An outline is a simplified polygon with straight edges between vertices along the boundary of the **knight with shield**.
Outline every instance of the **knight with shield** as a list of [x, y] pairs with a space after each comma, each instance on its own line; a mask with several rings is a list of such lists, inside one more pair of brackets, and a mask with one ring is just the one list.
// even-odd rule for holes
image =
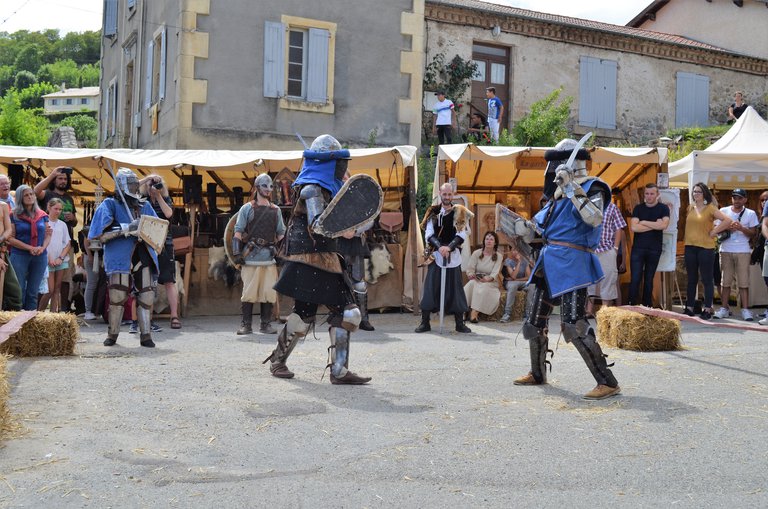
[[603, 210], [610, 201], [611, 193], [609, 186], [603, 180], [587, 175], [586, 161], [590, 153], [581, 146], [591, 137], [591, 132], [578, 143], [572, 139], [564, 139], [553, 149], [544, 154], [548, 163], [545, 175], [544, 195], [549, 199], [546, 204], [535, 216], [532, 223], [518, 217], [510, 223], [502, 218], [498, 223], [506, 235], [532, 238], [535, 232], [540, 234], [544, 244], [528, 282], [534, 286], [522, 330], [524, 338], [529, 342], [531, 366], [530, 372], [514, 381], [515, 385], [540, 385], [546, 383], [547, 354], [552, 352], [548, 347], [548, 321], [555, 305], [560, 304], [561, 330], [565, 341], [574, 345], [597, 382], [597, 386], [584, 395], [584, 399], [602, 399], [619, 394], [620, 387], [609, 366], [586, 317], [587, 288], [603, 278], [602, 269], [594, 250], [599, 241]]
[[103, 343], [106, 347], [116, 345], [125, 306], [131, 287], [131, 277], [133, 280], [133, 290], [137, 300], [137, 315], [140, 332], [140, 344], [144, 347], [155, 347], [151, 334], [151, 310], [154, 299], [158, 268], [157, 250], [161, 250], [164, 244], [169, 222], [157, 217], [152, 207], [141, 193], [139, 180], [134, 172], [127, 168], [119, 168], [114, 178], [116, 187], [114, 196], [106, 199], [98, 206], [92, 219], [88, 235], [92, 246], [101, 244], [103, 248], [104, 266], [108, 279], [108, 291], [110, 304], [107, 337]]
[[351, 155], [333, 136], [325, 134], [316, 138], [309, 149], [304, 151], [302, 167], [293, 186], [295, 204], [289, 221], [285, 241], [285, 261], [275, 288], [276, 292], [294, 298], [294, 307], [278, 335], [276, 348], [264, 362], [270, 362], [270, 373], [277, 378], [293, 378], [294, 374], [287, 366], [287, 361], [298, 341], [306, 335], [315, 322], [318, 308], [322, 304], [329, 309], [328, 321], [330, 338], [329, 355], [330, 380], [332, 384], [347, 385], [367, 384], [372, 379], [355, 374], [348, 369], [351, 333], [358, 329], [362, 318], [360, 310], [355, 302], [354, 289], [345, 269], [344, 258], [339, 254], [336, 237], [352, 238], [356, 230], [371, 221], [380, 213], [383, 202], [383, 192], [375, 180], [365, 175], [356, 175], [343, 183]]

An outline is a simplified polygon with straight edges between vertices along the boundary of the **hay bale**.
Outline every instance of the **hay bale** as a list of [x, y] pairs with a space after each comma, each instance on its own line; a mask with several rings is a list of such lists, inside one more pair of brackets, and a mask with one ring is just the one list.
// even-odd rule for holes
[[13, 429], [8, 403], [10, 392], [10, 387], [8, 382], [7, 367], [8, 356], [0, 354], [0, 438]]
[[[74, 348], [79, 336], [79, 328], [75, 315], [60, 313], [41, 312], [24, 324], [19, 331], [11, 335], [5, 342], [0, 345], [0, 352], [20, 357], [51, 356], [65, 356], [74, 355]], [[5, 311], [0, 313], [0, 325], [5, 324], [19, 313]]]
[[666, 351], [681, 350], [681, 327], [679, 321], [661, 317], [649, 316], [615, 307], [603, 307], [596, 314], [598, 338], [603, 345], [629, 350], [642, 351]]
[[[525, 312], [526, 298], [527, 293], [524, 291], [516, 291], [516, 298], [513, 304], [511, 316], [511, 321], [521, 321]], [[500, 304], [496, 311], [491, 315], [480, 314], [480, 318], [484, 321], [499, 321], [503, 315], [507, 292], [505, 289], [501, 289]]]

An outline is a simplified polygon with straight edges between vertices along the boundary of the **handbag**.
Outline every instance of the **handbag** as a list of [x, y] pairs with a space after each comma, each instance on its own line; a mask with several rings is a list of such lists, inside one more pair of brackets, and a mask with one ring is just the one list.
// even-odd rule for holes
[[192, 240], [189, 235], [186, 236], [173, 238], [174, 256], [182, 256], [187, 254], [191, 252], [192, 244]]
[[390, 233], [400, 232], [404, 225], [403, 212], [381, 212], [379, 218], [379, 224], [380, 228]]
[[[731, 230], [725, 230], [717, 234], [717, 238], [720, 243], [724, 242], [730, 238], [732, 233]], [[744, 213], [746, 210], [746, 208], [744, 208], [735, 221], [740, 222]]]

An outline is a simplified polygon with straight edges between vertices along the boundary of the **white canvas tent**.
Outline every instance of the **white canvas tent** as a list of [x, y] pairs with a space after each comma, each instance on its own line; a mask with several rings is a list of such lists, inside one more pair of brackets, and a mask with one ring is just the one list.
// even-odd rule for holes
[[[231, 195], [234, 187], [240, 186], [248, 194], [255, 174], [266, 171], [274, 174], [287, 169], [295, 174], [301, 168], [303, 150], [290, 151], [170, 150], [110, 149], [73, 149], [41, 147], [0, 146], [0, 165], [21, 164], [36, 179], [42, 178], [57, 166], [69, 166], [73, 168], [73, 194], [85, 199], [92, 196], [99, 185], [107, 192], [114, 191], [114, 183], [107, 168], [129, 167], [142, 176], [154, 173], [163, 176], [171, 192], [177, 197], [175, 201], [177, 206], [183, 205], [178, 197], [183, 192], [182, 177], [195, 173], [203, 176], [203, 189], [210, 183], [215, 183], [227, 195]], [[399, 211], [405, 202], [410, 210], [403, 210], [405, 216], [410, 218], [408, 226], [409, 234], [403, 265], [402, 304], [406, 306], [419, 297], [420, 281], [416, 274], [416, 262], [420, 238], [416, 209], [417, 149], [412, 146], [397, 146], [389, 148], [352, 149], [349, 169], [352, 174], [365, 173], [376, 179], [385, 191], [384, 211]], [[188, 268], [191, 264], [187, 263], [185, 269], [185, 284], [189, 284]]]
[[738, 187], [746, 189], [768, 189], [768, 123], [750, 105], [725, 135], [705, 150], [693, 152], [684, 158], [669, 164], [670, 185], [676, 187], [691, 188], [695, 182], [703, 182], [718, 189], [733, 189]]

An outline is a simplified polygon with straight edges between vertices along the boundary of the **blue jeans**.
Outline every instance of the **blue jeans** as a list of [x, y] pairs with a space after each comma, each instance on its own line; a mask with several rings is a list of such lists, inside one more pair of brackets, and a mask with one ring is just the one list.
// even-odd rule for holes
[[711, 309], [713, 304], [714, 284], [714, 273], [715, 250], [696, 246], [691, 246], [685, 245], [684, 258], [687, 274], [687, 285], [686, 306], [692, 310], [694, 307], [697, 286], [700, 274], [704, 290], [704, 294], [703, 309]]
[[32, 256], [28, 251], [22, 251], [14, 248], [11, 253], [10, 259], [18, 280], [23, 301], [22, 306], [22, 310], [36, 310], [38, 302], [38, 294], [41, 282], [47, 266], [47, 251], [43, 251], [40, 255]]
[[630, 281], [629, 302], [630, 305], [637, 305], [639, 301], [639, 292], [641, 278], [643, 282], [643, 289], [642, 304], [648, 307], [652, 307], [652, 300], [653, 282], [656, 270], [662, 253], [660, 250], [652, 250], [645, 248], [633, 247], [631, 252], [630, 261], [631, 283]]

